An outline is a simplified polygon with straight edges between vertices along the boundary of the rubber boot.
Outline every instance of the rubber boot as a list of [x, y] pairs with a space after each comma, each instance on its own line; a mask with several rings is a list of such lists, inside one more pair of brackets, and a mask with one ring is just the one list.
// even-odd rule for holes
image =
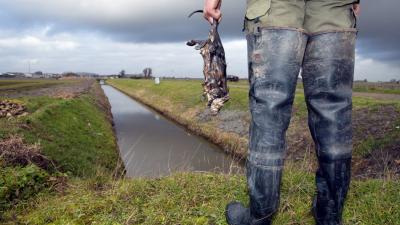
[[307, 35], [298, 29], [289, 29], [266, 28], [247, 36], [248, 46], [250, 90], [249, 94], [250, 102], [250, 110], [252, 117], [250, 126], [249, 153], [247, 160], [247, 179], [250, 201], [250, 205], [248, 209], [239, 203], [235, 202], [228, 204], [226, 211], [226, 218], [229, 225], [266, 225], [271, 224], [272, 218], [279, 206], [280, 190], [286, 145], [285, 134], [289, 124], [297, 79], [303, 59], [307, 39]]
[[316, 151], [319, 163], [319, 167], [316, 174], [316, 179], [317, 193], [313, 205], [313, 212], [317, 225], [336, 225], [341, 224], [342, 218], [343, 205], [346, 197], [350, 181], [351, 173], [352, 131], [351, 119], [352, 107], [352, 90], [354, 71], [354, 62], [356, 31], [343, 31], [341, 32], [329, 32], [316, 35], [309, 38], [304, 58], [303, 69], [303, 79], [305, 95], [309, 116], [308, 121], [310, 130], [316, 146]]

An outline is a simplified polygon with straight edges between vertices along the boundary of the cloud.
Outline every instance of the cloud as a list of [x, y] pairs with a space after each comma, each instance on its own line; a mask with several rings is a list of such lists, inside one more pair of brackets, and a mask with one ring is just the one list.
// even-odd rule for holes
[[[200, 39], [206, 38], [209, 26], [199, 13], [188, 20], [187, 16], [191, 11], [202, 8], [203, 0], [160, 0], [154, 1], [124, 0], [6, 0], [0, 0], [0, 71], [26, 71], [28, 61], [36, 60], [34, 68], [53, 72], [74, 71], [93, 71], [101, 74], [116, 73], [122, 69], [132, 73], [139, 72], [146, 66], [151, 66], [157, 74], [201, 77], [202, 61], [198, 52], [184, 45], [185, 41], [193, 38]], [[400, 0], [381, 0], [379, 1], [362, 1], [361, 16], [358, 21], [359, 33], [357, 49], [356, 79], [382, 80], [400, 77], [400, 32], [397, 28], [400, 24], [400, 14], [396, 12], [400, 7]], [[245, 77], [247, 73], [246, 44], [242, 30], [245, 5], [245, 1], [223, 1], [223, 21], [220, 27], [221, 36], [225, 46], [228, 65], [228, 73]]]
[[[2, 1], [0, 11], [1, 24], [6, 27], [17, 27], [17, 29], [21, 29], [34, 26], [39, 24], [46, 25], [51, 25], [51, 29], [48, 33], [56, 33], [65, 31], [82, 30], [88, 30], [100, 32], [104, 35], [121, 40], [133, 42], [173, 42], [186, 40], [192, 36], [197, 37], [205, 36], [208, 26], [200, 14], [190, 19], [186, 18], [188, 14], [193, 11], [202, 8], [202, 1], [161, 0], [155, 1], [97, 0], [76, 0], [60, 1], [38, 0], [14, 0], [12, 1]], [[233, 3], [224, 5], [224, 24], [222, 30], [228, 38], [236, 38], [241, 36], [243, 13], [245, 6], [243, 0]]]
[[[155, 43], [160, 42], [181, 42], [188, 39], [205, 37], [208, 27], [207, 23], [198, 15], [188, 20], [187, 15], [193, 10], [202, 8], [203, 1], [193, 0], [182, 1], [178, 0], [137, 1], [115, 0], [75, 0], [61, 1], [39, 0], [0, 0], [0, 27], [18, 31], [38, 26], [49, 26], [48, 34], [53, 35], [58, 33], [86, 31], [97, 32], [101, 35], [118, 41]], [[360, 32], [358, 45], [359, 53], [378, 60], [389, 61], [397, 65], [400, 60], [400, 30], [395, 28], [400, 25], [400, 14], [396, 12], [400, 7], [400, 0], [382, 0], [378, 1], [362, 1], [361, 14], [358, 23]], [[243, 39], [244, 35], [241, 31], [244, 17], [245, 1], [225, 1], [222, 8], [224, 18], [221, 27], [221, 36], [228, 40], [237, 39]]]
[[361, 6], [361, 15], [359, 19], [359, 35], [358, 46], [359, 54], [363, 55], [366, 57], [392, 64], [392, 65], [400, 67], [400, 29], [397, 28], [400, 26], [400, 13], [398, 13], [400, 6], [400, 0], [380, 0], [378, 1], [362, 1]]

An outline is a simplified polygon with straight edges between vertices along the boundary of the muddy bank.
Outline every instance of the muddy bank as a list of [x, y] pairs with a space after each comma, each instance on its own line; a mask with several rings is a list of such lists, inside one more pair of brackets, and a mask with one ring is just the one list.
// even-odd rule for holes
[[[352, 120], [353, 130], [353, 177], [360, 179], [369, 178], [400, 177], [400, 155], [399, 150], [400, 146], [400, 142], [394, 139], [396, 136], [392, 134], [399, 131], [398, 125], [400, 117], [400, 110], [393, 105], [380, 105], [373, 108], [364, 108], [353, 110]], [[306, 118], [293, 117], [286, 136], [288, 147], [287, 159], [294, 161], [300, 164], [302, 168], [312, 172], [317, 168], [317, 161], [315, 155], [315, 147], [308, 126]], [[367, 148], [368, 152], [361, 152], [360, 148]], [[371, 140], [371, 144], [367, 143]]]
[[[365, 155], [360, 155], [357, 151], [357, 147], [368, 139], [378, 140], [386, 138], [388, 134], [396, 131], [396, 124], [400, 117], [400, 110], [393, 105], [382, 105], [375, 108], [366, 108], [358, 109], [353, 111], [353, 142], [355, 147], [353, 156], [353, 177], [358, 179], [373, 178], [383, 178], [388, 176], [395, 177], [400, 177], [400, 142], [396, 141], [391, 141], [386, 145], [374, 147], [372, 146], [369, 153]], [[317, 167], [317, 161], [315, 155], [315, 146], [308, 128], [307, 119], [294, 116], [296, 110], [294, 110], [293, 115], [286, 137], [288, 149], [287, 159], [308, 172], [313, 173]], [[212, 116], [208, 110], [204, 110], [199, 112], [196, 116], [199, 124], [205, 124], [210, 123], [222, 131], [220, 135], [225, 133], [233, 138], [238, 137], [236, 148], [240, 148], [239, 155], [243, 160], [246, 156], [250, 118], [250, 113], [242, 111], [225, 110], [216, 116]], [[209, 139], [213, 142], [213, 137]]]

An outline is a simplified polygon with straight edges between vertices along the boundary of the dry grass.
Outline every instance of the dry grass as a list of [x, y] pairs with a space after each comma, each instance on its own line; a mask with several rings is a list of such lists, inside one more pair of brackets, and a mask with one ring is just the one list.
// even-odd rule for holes
[[40, 145], [36, 144], [32, 145], [26, 144], [24, 143], [22, 138], [18, 136], [12, 136], [4, 140], [0, 140], [0, 158], [6, 166], [26, 166], [30, 164], [34, 164], [39, 167], [46, 170], [50, 169], [55, 167], [53, 162], [41, 153], [40, 149]]

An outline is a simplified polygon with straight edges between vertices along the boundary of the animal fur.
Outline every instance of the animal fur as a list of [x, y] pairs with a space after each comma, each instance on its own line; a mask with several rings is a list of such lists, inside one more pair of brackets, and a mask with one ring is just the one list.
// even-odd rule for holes
[[[229, 100], [229, 91], [227, 86], [225, 53], [220, 37], [218, 33], [218, 22], [214, 21], [209, 32], [208, 39], [206, 40], [191, 40], [187, 42], [187, 46], [195, 46], [195, 50], [200, 50], [200, 54], [202, 55], [204, 62], [203, 72], [204, 74], [204, 81], [202, 85], [203, 87], [204, 94], [208, 99], [207, 106], [210, 107], [212, 113], [216, 115], [223, 106], [225, 102]], [[190, 14], [189, 17], [196, 13], [202, 12], [202, 10], [198, 10]]]

